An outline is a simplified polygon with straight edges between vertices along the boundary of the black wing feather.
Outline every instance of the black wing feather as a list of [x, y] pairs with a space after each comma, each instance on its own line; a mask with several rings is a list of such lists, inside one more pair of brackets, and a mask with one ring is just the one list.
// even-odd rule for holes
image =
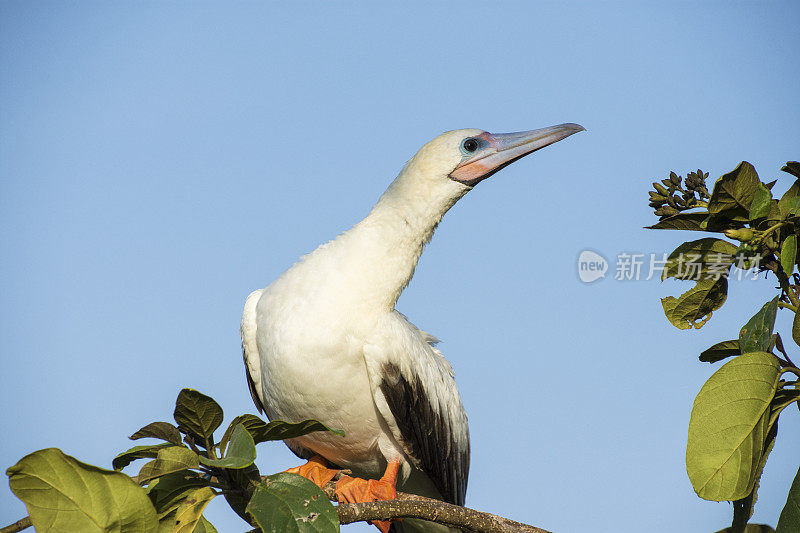
[[247, 361], [247, 355], [244, 349], [244, 344], [243, 347], [243, 355], [246, 378], [247, 384], [252, 398], [257, 408], [259, 413], [265, 413], [266, 411], [256, 389], [256, 387], [248, 368]]
[[399, 428], [406, 446], [447, 502], [463, 506], [465, 498], [469, 467], [469, 444], [461, 451], [448, 421], [442, 414], [442, 409], [433, 406], [418, 375], [404, 375], [398, 366], [392, 363], [385, 363], [382, 369], [382, 379], [380, 387]]

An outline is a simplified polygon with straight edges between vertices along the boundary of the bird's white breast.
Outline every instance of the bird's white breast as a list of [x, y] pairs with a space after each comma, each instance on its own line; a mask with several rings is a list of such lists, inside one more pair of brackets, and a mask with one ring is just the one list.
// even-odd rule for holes
[[260, 356], [261, 395], [271, 418], [295, 422], [311, 418], [346, 432], [343, 438], [331, 433], [318, 432], [293, 440], [296, 444], [320, 454], [341, 466], [353, 468], [362, 472], [379, 473], [386, 459], [379, 449], [386, 447], [388, 436], [382, 428], [382, 421], [375, 407], [371, 386], [365, 363], [363, 348], [373, 319], [363, 313], [356, 313], [346, 304], [347, 298], [336, 279], [336, 271], [318, 264], [314, 257], [296, 265], [263, 291], [255, 310], [258, 326], [256, 339]]

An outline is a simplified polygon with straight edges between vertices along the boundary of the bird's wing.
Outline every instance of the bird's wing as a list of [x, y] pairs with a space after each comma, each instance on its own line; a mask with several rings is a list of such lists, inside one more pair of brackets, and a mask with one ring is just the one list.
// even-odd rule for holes
[[432, 336], [419, 330], [401, 314], [396, 311], [386, 317], [365, 347], [365, 357], [376, 405], [396, 439], [419, 469], [426, 473], [446, 501], [458, 505], [464, 504], [468, 476], [470, 448], [467, 418], [455, 382], [452, 367], [435, 346], [437, 340]]
[[265, 411], [264, 406], [260, 396], [262, 384], [260, 358], [257, 343], [257, 330], [256, 307], [264, 289], [260, 289], [251, 293], [246, 299], [240, 328], [240, 333], [242, 341], [242, 346], [247, 382], [252, 398], [260, 414]]

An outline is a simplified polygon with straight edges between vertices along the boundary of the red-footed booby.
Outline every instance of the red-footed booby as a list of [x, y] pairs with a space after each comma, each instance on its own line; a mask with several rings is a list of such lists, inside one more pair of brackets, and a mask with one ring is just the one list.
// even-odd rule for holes
[[[298, 261], [269, 286], [251, 293], [245, 302], [241, 333], [248, 385], [257, 408], [270, 418], [295, 422], [311, 418], [344, 431], [344, 436], [321, 431], [285, 441], [291, 450], [309, 463], [289, 470], [304, 475], [321, 486], [333, 478], [339, 468], [349, 468], [358, 478], [343, 476], [337, 483], [338, 501], [355, 502], [395, 498], [395, 488], [463, 506], [467, 485], [470, 450], [467, 417], [455, 382], [453, 368], [436, 346], [438, 340], [415, 326], [394, 307], [402, 291], [408, 285], [423, 249], [446, 212], [478, 183], [519, 158], [585, 129], [577, 124], [566, 124], [530, 131], [497, 135], [473, 128], [447, 132], [427, 143], [410, 159], [364, 220]], [[438, 530], [435, 523], [407, 520], [391, 524], [394, 529]], [[385, 533], [391, 527], [387, 521], [376, 524]]]

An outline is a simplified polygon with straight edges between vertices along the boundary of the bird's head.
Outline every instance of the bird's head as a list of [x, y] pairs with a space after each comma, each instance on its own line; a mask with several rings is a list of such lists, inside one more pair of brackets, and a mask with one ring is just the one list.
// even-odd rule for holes
[[476, 129], [465, 129], [446, 132], [423, 146], [414, 158], [422, 171], [431, 176], [445, 175], [452, 180], [471, 187], [513, 162], [533, 152], [583, 130], [582, 126], [572, 123], [568, 123], [555, 126], [522, 132], [494, 134]]
[[585, 129], [577, 124], [567, 123], [535, 130], [511, 133], [494, 134], [478, 129], [463, 129], [446, 132], [427, 143], [410, 159], [382, 200], [391, 200], [413, 209], [427, 212], [423, 219], [431, 219], [434, 225], [452, 205], [478, 183], [513, 162], [533, 152]]

